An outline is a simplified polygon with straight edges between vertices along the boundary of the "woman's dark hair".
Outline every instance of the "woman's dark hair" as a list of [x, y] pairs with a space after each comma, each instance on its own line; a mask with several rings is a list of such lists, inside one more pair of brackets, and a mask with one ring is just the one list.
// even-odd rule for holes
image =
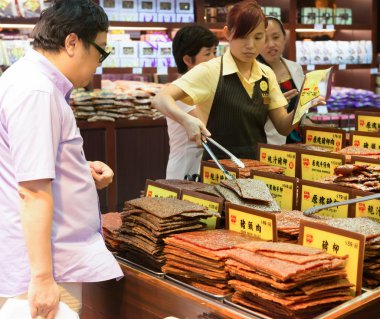
[[172, 45], [173, 54], [177, 67], [179, 73], [182, 74], [186, 73], [188, 69], [187, 65], [184, 63], [183, 58], [185, 55], [189, 55], [194, 63], [195, 57], [200, 51], [203, 47], [210, 48], [218, 45], [219, 41], [215, 34], [208, 29], [202, 26], [198, 25], [193, 25], [191, 26], [186, 26], [180, 29], [176, 34], [173, 40]]
[[52, 6], [42, 11], [40, 18], [33, 30], [31, 35], [33, 39], [33, 47], [42, 49], [48, 51], [59, 51], [64, 45], [66, 37], [71, 33], [75, 33], [78, 37], [84, 41], [86, 47], [89, 45], [88, 41], [94, 41], [99, 32], [107, 32], [109, 24], [107, 15], [102, 8], [91, 0], [54, 0]]
[[252, 0], [245, 0], [235, 4], [229, 12], [227, 18], [227, 25], [228, 29], [232, 34], [233, 39], [240, 38], [244, 37], [254, 30], [259, 24], [260, 22], [264, 21], [266, 29], [267, 25], [267, 21], [265, 16], [261, 8], [256, 1]]
[[276, 22], [279, 26], [284, 36], [286, 36], [286, 33], [285, 28], [281, 21], [277, 18], [273, 16], [268, 16], [266, 17], [267, 21], [272, 21]]

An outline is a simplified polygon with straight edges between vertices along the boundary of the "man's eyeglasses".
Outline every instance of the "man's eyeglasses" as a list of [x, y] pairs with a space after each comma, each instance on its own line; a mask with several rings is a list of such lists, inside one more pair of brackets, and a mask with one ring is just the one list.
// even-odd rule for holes
[[96, 49], [101, 55], [99, 61], [101, 63], [109, 56], [111, 52], [107, 52], [97, 44], [96, 43], [92, 41], [87, 41], [92, 45], [96, 48]]

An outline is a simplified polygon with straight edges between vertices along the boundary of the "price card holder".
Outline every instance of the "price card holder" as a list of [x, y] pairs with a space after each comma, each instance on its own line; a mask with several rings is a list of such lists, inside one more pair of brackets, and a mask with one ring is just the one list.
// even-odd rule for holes
[[299, 242], [301, 245], [311, 247], [323, 249], [328, 253], [335, 256], [349, 256], [345, 267], [347, 274], [347, 279], [354, 285], [351, 289], [353, 294], [360, 295], [362, 286], [363, 266], [365, 243], [365, 237], [364, 235], [348, 231], [325, 225], [320, 224], [309, 221], [301, 220], [300, 225], [300, 231]]
[[[221, 198], [214, 196], [204, 194], [194, 191], [187, 190], [183, 190], [180, 199], [204, 206], [209, 210], [215, 212], [221, 213], [222, 212], [224, 200]], [[206, 219], [202, 219], [201, 221], [207, 224], [207, 229], [215, 229], [219, 227], [220, 223], [220, 218], [215, 217], [211, 217]]]
[[319, 146], [335, 152], [340, 150], [346, 146], [346, 131], [338, 129], [328, 128], [315, 127], [311, 126], [303, 126], [302, 131], [303, 143], [305, 144]]
[[[202, 161], [201, 164], [201, 172], [202, 182], [206, 184], [216, 185], [220, 184], [220, 181], [226, 179], [223, 173], [214, 162]], [[233, 176], [236, 178], [239, 178], [239, 172], [238, 168], [232, 168], [224, 165], [225, 169]]]
[[380, 130], [380, 114], [375, 112], [365, 112], [359, 111], [361, 112], [355, 112], [355, 127], [356, 131], [363, 132], [379, 132]]
[[380, 148], [380, 134], [377, 132], [364, 132], [354, 131], [350, 133], [350, 144], [354, 146], [367, 148], [379, 150]]
[[277, 241], [277, 230], [276, 219], [275, 214], [270, 213], [256, 210], [251, 208], [246, 207], [234, 204], [228, 202], [225, 204], [226, 218], [226, 229], [250, 235], [256, 239], [266, 241]]
[[336, 154], [324, 152], [312, 151], [302, 149], [298, 153], [299, 158], [298, 161], [300, 163], [299, 167], [299, 171], [297, 175], [301, 179], [309, 181], [317, 181], [333, 175], [334, 175], [334, 169], [338, 166], [345, 164], [345, 156], [340, 154]]
[[[350, 189], [346, 187], [342, 187], [333, 185], [314, 182], [300, 181], [298, 189], [298, 210], [304, 211], [311, 207], [318, 206], [335, 202], [338, 202], [350, 199], [352, 197]], [[315, 214], [318, 215], [325, 216], [335, 218], [345, 218], [353, 216], [353, 211], [354, 207], [352, 203], [352, 205], [344, 205], [322, 210]]]
[[380, 166], [380, 159], [371, 158], [358, 156], [351, 156], [351, 163], [358, 164], [366, 164], [372, 166]]
[[315, 65], [308, 64], [306, 67], [307, 71], [314, 71], [315, 69]]
[[294, 210], [296, 207], [296, 201], [297, 179], [293, 177], [283, 176], [281, 174], [269, 173], [255, 170], [251, 170], [251, 178], [256, 180], [260, 180], [264, 182], [267, 186], [273, 198], [277, 203], [281, 209], [286, 210]]
[[270, 165], [282, 167], [285, 168], [284, 175], [292, 177], [296, 177], [297, 157], [297, 151], [293, 149], [288, 148], [288, 149], [284, 146], [279, 146], [259, 143], [258, 146], [259, 161], [266, 163]]
[[139, 75], [143, 74], [143, 69], [140, 67], [135, 67], [133, 68], [132, 69], [132, 73], [135, 74], [139, 74]]
[[[369, 217], [376, 220], [380, 223], [380, 199], [376, 199], [372, 200], [361, 202], [354, 204], [354, 208], [353, 210], [354, 216], [352, 217]], [[358, 198], [366, 196], [373, 195], [374, 193], [362, 191], [361, 191], [356, 190], [352, 191], [352, 198]]]
[[150, 179], [146, 180], [145, 189], [145, 197], [149, 197], [168, 198], [174, 198], [179, 199], [180, 197], [180, 193], [181, 193], [179, 189], [167, 185], [163, 185]]

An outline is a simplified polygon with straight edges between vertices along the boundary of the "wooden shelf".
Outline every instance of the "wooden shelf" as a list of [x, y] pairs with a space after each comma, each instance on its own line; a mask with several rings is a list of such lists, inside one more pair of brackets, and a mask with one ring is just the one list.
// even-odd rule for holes
[[[334, 28], [334, 30], [371, 30], [372, 26], [369, 24], [363, 24], [343, 25], [337, 25], [331, 24], [328, 26], [333, 26]], [[297, 29], [301, 28], [303, 29], [307, 29], [314, 30], [314, 26], [319, 24], [296, 24], [295, 27]], [[329, 31], [334, 31], [327, 28], [327, 25], [322, 25], [323, 27], [323, 29], [317, 29], [315, 30], [322, 31], [320, 30]]]
[[[337, 71], [355, 70], [362, 69], [368, 69], [372, 66], [369, 64], [347, 64], [346, 67], [346, 69], [339, 69], [337, 66]], [[327, 65], [315, 65], [315, 69], [318, 70], [326, 69], [334, 65], [329, 64], [331, 65], [325, 64]], [[302, 65], [303, 69], [307, 70], [306, 69], [307, 67], [306, 65]]]
[[[106, 67], [108, 68], [103, 68], [103, 74], [133, 74], [133, 69], [141, 69], [138, 67], [134, 68], [124, 67], [118, 67], [112, 68]], [[143, 67], [145, 68], [140, 68], [142, 69], [142, 73], [140, 74], [157, 74], [157, 68], [153, 67]], [[175, 67], [169, 67], [168, 70], [168, 74], [177, 74], [177, 68]]]

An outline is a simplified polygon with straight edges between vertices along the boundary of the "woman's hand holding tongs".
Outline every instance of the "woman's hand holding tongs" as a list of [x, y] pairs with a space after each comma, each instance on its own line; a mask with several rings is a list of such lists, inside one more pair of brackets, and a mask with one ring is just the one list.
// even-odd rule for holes
[[201, 120], [196, 117], [192, 116], [188, 114], [185, 118], [183, 122], [181, 123], [185, 129], [190, 140], [195, 141], [196, 145], [200, 147], [202, 146], [202, 134], [209, 137], [211, 134], [207, 129], [205, 125]]

